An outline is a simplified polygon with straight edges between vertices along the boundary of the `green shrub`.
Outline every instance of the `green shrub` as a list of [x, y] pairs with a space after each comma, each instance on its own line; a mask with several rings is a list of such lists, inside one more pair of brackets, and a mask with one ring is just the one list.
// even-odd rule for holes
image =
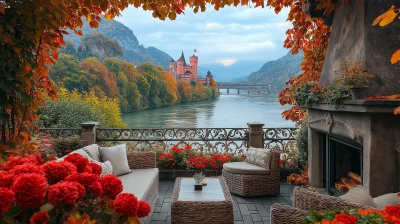
[[308, 161], [308, 119], [309, 118], [305, 117], [302, 122], [296, 136], [296, 145], [298, 152], [299, 165], [302, 167], [306, 166], [305, 165]]

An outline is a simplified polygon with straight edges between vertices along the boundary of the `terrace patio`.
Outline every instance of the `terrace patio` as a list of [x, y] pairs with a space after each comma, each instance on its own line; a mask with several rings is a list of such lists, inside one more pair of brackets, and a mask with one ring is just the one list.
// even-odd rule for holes
[[[293, 203], [292, 193], [294, 186], [286, 183], [282, 182], [280, 186], [281, 191], [280, 195], [276, 196], [250, 197], [243, 197], [231, 194], [233, 202], [234, 222], [236, 224], [259, 224], [263, 223], [270, 224], [270, 209], [273, 204], [278, 203], [292, 205]], [[158, 198], [156, 204], [151, 220], [150, 224], [171, 224], [171, 217], [170, 204], [174, 185], [174, 181], [160, 181], [159, 186]]]

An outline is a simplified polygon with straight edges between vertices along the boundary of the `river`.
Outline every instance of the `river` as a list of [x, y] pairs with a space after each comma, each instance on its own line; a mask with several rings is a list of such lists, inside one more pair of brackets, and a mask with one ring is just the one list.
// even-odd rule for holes
[[129, 128], [188, 128], [192, 127], [203, 128], [240, 128], [247, 127], [248, 122], [256, 121], [264, 123], [266, 127], [295, 127], [294, 123], [290, 121], [286, 121], [281, 117], [281, 113], [285, 108], [280, 105], [278, 101], [277, 94], [270, 94], [262, 91], [259, 96], [253, 89], [253, 93], [247, 95], [247, 90], [242, 90], [242, 95], [237, 95], [235, 91], [231, 89], [231, 94], [227, 95], [225, 90], [221, 90], [222, 94], [217, 99], [205, 101], [173, 105], [174, 106], [146, 110], [122, 115], [123, 121], [127, 124]]

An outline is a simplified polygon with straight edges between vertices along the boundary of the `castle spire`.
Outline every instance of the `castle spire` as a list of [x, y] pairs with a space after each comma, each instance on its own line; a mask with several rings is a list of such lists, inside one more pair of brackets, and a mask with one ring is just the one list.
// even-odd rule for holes
[[186, 65], [186, 63], [183, 51], [182, 49], [182, 53], [181, 56], [178, 60], [178, 61], [181, 60], [185, 63], [183, 64]]

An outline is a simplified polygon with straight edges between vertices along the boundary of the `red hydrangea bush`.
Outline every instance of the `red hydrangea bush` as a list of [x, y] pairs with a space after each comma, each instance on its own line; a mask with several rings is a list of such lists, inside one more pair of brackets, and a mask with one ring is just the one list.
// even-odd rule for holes
[[138, 200], [133, 194], [121, 193], [123, 189], [122, 182], [115, 176], [110, 174], [100, 177], [101, 167], [78, 154], [70, 154], [62, 161], [51, 161], [44, 163], [39, 155], [11, 156], [4, 164], [0, 164], [0, 223], [29, 223], [33, 224], [40, 223], [95, 223], [110, 223], [112, 219], [118, 223], [123, 223], [127, 221], [139, 223], [138, 218], [147, 216], [150, 211], [150, 207], [146, 202]]

